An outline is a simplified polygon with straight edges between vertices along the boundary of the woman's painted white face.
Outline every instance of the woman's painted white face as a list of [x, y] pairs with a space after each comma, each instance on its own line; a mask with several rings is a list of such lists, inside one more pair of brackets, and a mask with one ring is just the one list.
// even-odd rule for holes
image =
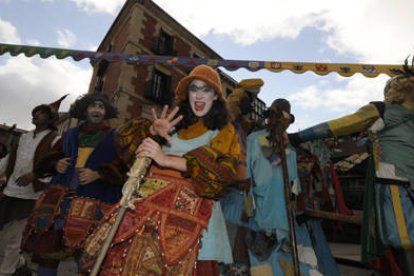
[[188, 88], [189, 102], [193, 112], [197, 117], [202, 117], [206, 115], [210, 110], [214, 102], [217, 98], [215, 90], [205, 82], [201, 80], [195, 79], [189, 84]]

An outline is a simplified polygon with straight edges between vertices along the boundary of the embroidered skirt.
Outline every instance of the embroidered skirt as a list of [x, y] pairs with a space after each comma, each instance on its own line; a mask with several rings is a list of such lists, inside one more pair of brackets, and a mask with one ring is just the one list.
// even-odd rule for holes
[[[170, 170], [162, 170], [153, 166], [148, 177], [139, 192], [144, 198], [134, 203], [134, 210], [128, 209], [124, 216], [101, 268], [100, 275], [192, 275], [197, 259], [198, 251], [201, 245], [200, 241], [203, 230], [207, 228], [211, 213], [213, 201], [201, 198], [196, 195], [189, 179], [183, 178], [178, 172]], [[105, 219], [86, 241], [84, 254], [82, 260], [82, 265], [85, 272], [90, 271], [109, 232], [117, 214], [117, 209]]]

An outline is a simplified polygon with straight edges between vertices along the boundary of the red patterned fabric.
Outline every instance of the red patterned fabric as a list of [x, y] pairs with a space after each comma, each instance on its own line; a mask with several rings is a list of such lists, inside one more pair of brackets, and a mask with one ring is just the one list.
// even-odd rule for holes
[[347, 207], [344, 198], [341, 185], [334, 166], [330, 161], [329, 165], [329, 168], [331, 175], [332, 180], [335, 191], [338, 208], [339, 213], [349, 215], [353, 215], [353, 214], [352, 210]]
[[[113, 243], [101, 268], [101, 275], [192, 275], [196, 263], [202, 231], [207, 228], [212, 209], [213, 201], [198, 197], [193, 188], [189, 179], [184, 179], [178, 172], [170, 170], [162, 170], [153, 166], [148, 177], [168, 181], [168, 185], [143, 200], [135, 203], [135, 209], [127, 211], [115, 236]], [[90, 269], [109, 230], [109, 226], [115, 214], [102, 223], [87, 240], [83, 259], [86, 269]]]
[[38, 239], [47, 241], [43, 234], [47, 232], [50, 228], [54, 222], [56, 217], [60, 214], [60, 205], [67, 191], [65, 187], [58, 185], [52, 187], [46, 192], [42, 194], [36, 202], [31, 214], [26, 225], [23, 235], [22, 244], [22, 249], [27, 251], [34, 252], [41, 249], [36, 246], [34, 242]]
[[195, 276], [219, 276], [220, 274], [219, 265], [217, 261], [198, 261], [197, 264], [195, 273]]
[[[36, 202], [25, 228], [21, 245], [22, 250], [30, 252], [34, 255], [34, 260], [43, 260], [40, 256], [54, 252], [63, 252], [63, 243], [62, 241], [63, 231], [50, 229], [53, 224], [54, 224], [56, 217], [60, 215], [60, 205], [63, 200], [67, 190], [64, 186], [57, 185], [49, 188], [46, 192], [42, 194]], [[51, 262], [47, 264], [50, 267], [57, 267], [58, 263], [56, 260], [51, 260]]]
[[[25, 229], [21, 247], [24, 250], [40, 256], [38, 257], [46, 257], [53, 256], [52, 259], [59, 259], [72, 254], [75, 251], [81, 248], [81, 246], [92, 227], [97, 224], [100, 218], [112, 212], [113, 208], [116, 206], [103, 203], [98, 200], [87, 198], [77, 197], [71, 198], [65, 186], [53, 185], [47, 192], [43, 193], [37, 201]], [[65, 218], [64, 229], [55, 229], [53, 225], [58, 217], [62, 217], [64, 211], [61, 210], [62, 204], [65, 198], [68, 199], [69, 208]]]
[[111, 210], [112, 205], [107, 204], [103, 203], [98, 200], [87, 198], [76, 198], [78, 197], [72, 199], [68, 213], [65, 218], [64, 237], [64, 242], [66, 249], [68, 255], [70, 251], [73, 251], [80, 248], [81, 243], [84, 241], [89, 231], [97, 222], [96, 216], [97, 212], [102, 212], [103, 215], [108, 214]]
[[386, 256], [376, 259], [370, 263], [373, 268], [382, 273], [382, 275], [400, 276], [404, 275], [403, 274], [400, 268], [397, 263], [393, 253], [389, 248], [387, 251], [386, 249]]

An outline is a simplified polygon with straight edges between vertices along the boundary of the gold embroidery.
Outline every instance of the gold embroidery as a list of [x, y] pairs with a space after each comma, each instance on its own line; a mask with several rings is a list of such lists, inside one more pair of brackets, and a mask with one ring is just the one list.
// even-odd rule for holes
[[165, 187], [169, 184], [169, 181], [159, 179], [151, 178], [146, 178], [145, 182], [140, 186], [138, 193], [140, 197], [145, 198], [153, 194], [159, 190]]

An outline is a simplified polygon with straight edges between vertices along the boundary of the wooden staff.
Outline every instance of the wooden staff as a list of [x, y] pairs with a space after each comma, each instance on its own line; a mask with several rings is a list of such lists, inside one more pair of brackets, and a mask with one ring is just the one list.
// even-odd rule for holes
[[110, 231], [99, 253], [98, 257], [90, 274], [90, 275], [94, 276], [98, 275], [101, 266], [106, 256], [107, 252], [118, 229], [123, 217], [125, 213], [128, 208], [135, 209], [134, 200], [138, 192], [140, 185], [144, 178], [151, 163], [151, 159], [146, 157], [138, 157], [135, 161], [128, 174], [128, 179], [124, 185], [122, 190], [123, 195], [120, 201], [120, 206], [114, 223], [111, 227]]
[[352, 224], [361, 225], [362, 223], [362, 216], [358, 215], [347, 215], [330, 212], [318, 210], [309, 209], [305, 209], [305, 210], [304, 214], [307, 216], [320, 219], [325, 219], [343, 222]]
[[285, 149], [282, 149], [279, 153], [281, 160], [282, 172], [283, 176], [284, 188], [284, 194], [287, 207], [287, 212], [289, 227], [289, 231], [291, 242], [292, 252], [292, 256], [295, 276], [300, 276], [299, 261], [299, 256], [297, 248], [297, 243], [295, 230], [294, 201], [291, 200], [291, 183], [289, 180], [288, 170]]

